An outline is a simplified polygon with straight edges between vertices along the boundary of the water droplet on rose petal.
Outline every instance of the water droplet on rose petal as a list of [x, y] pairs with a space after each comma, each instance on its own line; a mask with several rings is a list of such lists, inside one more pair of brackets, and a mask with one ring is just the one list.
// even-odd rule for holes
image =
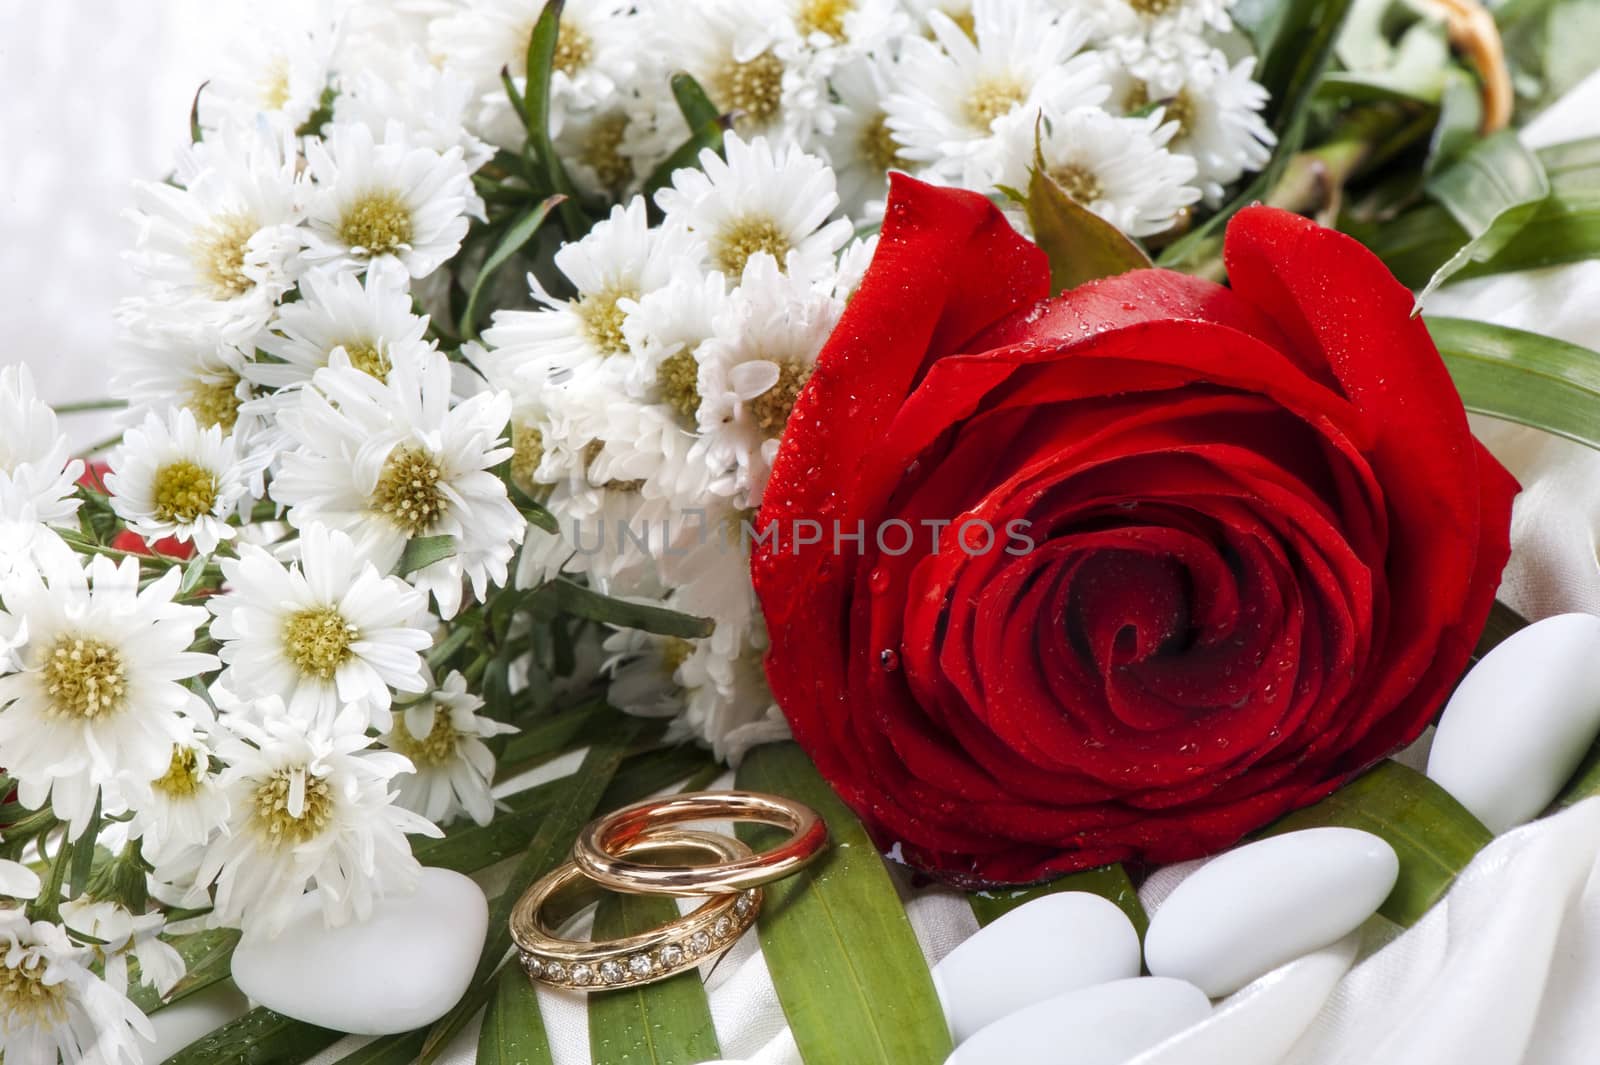
[[891, 580], [891, 574], [883, 567], [874, 567], [869, 576], [869, 587], [872, 592], [881, 594], [889, 587]]
[[894, 671], [898, 669], [900, 664], [900, 657], [898, 653], [892, 649], [884, 649], [879, 652], [879, 662], [881, 667], [887, 671]]

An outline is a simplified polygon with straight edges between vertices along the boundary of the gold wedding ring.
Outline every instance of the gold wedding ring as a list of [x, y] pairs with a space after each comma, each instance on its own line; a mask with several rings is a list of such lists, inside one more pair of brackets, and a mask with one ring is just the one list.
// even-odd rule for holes
[[[573, 860], [585, 876], [603, 886], [622, 892], [675, 896], [713, 894], [746, 891], [794, 874], [820, 854], [827, 839], [827, 826], [815, 812], [803, 804], [768, 794], [740, 791], [685, 793], [639, 802], [616, 811], [590, 824], [581, 832], [574, 847]], [[789, 830], [789, 836], [781, 844], [760, 854], [729, 858], [713, 865], [673, 865], [644, 863], [633, 859], [635, 842], [668, 826], [721, 820], [759, 822]]]
[[[561, 922], [551, 911], [560, 911], [571, 895], [590, 895], [596, 887], [576, 863], [566, 863], [535, 883], [517, 902], [510, 919], [510, 930], [526, 974], [539, 983], [570, 990], [593, 991], [652, 983], [693, 968], [731, 946], [754, 922], [763, 896], [759, 888], [713, 895], [692, 912], [653, 930], [641, 934], [602, 942], [586, 942], [561, 938], [555, 926]], [[751, 849], [732, 837], [691, 831], [667, 830], [635, 835], [624, 848], [627, 856], [695, 857], [723, 863], [744, 861], [752, 856]], [[582, 907], [567, 906], [567, 917]]]

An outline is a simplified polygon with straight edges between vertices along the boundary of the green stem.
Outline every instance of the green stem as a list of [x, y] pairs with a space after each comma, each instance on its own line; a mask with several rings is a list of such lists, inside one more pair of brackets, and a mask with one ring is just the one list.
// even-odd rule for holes
[[53, 409], [57, 415], [66, 415], [126, 409], [127, 405], [126, 400], [116, 399], [102, 399], [54, 405]]

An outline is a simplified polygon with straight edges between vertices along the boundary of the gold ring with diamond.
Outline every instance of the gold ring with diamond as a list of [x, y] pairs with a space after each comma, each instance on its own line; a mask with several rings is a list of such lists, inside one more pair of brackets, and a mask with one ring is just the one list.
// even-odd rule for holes
[[[754, 922], [762, 899], [760, 888], [714, 895], [691, 912], [652, 931], [597, 943], [561, 938], [557, 926], [579, 911], [598, 887], [576, 863], [566, 863], [536, 882], [519, 900], [510, 917], [510, 930], [525, 971], [534, 982], [571, 990], [594, 991], [652, 983], [693, 968], [731, 946]], [[722, 835], [680, 830], [654, 832], [633, 838], [625, 848], [629, 856], [691, 857], [723, 863], [751, 857], [752, 851], [736, 839]]]

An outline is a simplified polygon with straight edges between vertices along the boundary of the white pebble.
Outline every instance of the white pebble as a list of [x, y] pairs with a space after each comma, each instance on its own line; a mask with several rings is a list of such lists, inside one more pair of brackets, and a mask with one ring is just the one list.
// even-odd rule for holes
[[1219, 856], [1183, 880], [1156, 911], [1145, 938], [1145, 960], [1151, 974], [1189, 980], [1215, 999], [1228, 995], [1275, 968], [1336, 941], [1357, 928], [1377, 910], [1392, 889], [1398, 874], [1398, 859], [1389, 844], [1377, 836], [1354, 829], [1329, 827], [1288, 833], [1251, 843]]
[[288, 1017], [342, 1032], [379, 1035], [406, 1032], [440, 1019], [464, 995], [486, 939], [488, 914], [486, 898], [473, 880], [452, 871], [425, 867], [412, 894], [378, 900], [368, 921], [332, 928], [325, 927], [316, 890], [301, 897], [287, 926], [276, 937], [250, 936], [237, 946], [232, 961], [232, 974], [240, 989], [256, 1002]]
[[1565, 614], [1538, 621], [1508, 638], [1471, 669], [1449, 701], [1436, 730], [1426, 773], [1497, 834], [1537, 817], [1566, 783], [1600, 732], [1600, 618], [1587, 614]]
[[1101, 896], [1084, 892], [1065, 892], [1041, 897], [1002, 916], [962, 943], [933, 969], [933, 978], [955, 1041], [961, 1043], [983, 1027], [1016, 1010], [1077, 988], [1137, 976], [1140, 968], [1140, 946], [1136, 930], [1121, 909]]
[[1205, 1019], [1211, 1006], [1202, 990], [1180, 980], [1146, 977], [1120, 980], [1071, 991], [1024, 1008], [992, 1023], [958, 1046], [945, 1065], [994, 1065], [1012, 1062], [1047, 1062], [1051, 1065], [1122, 1065], [1126, 1060]]

